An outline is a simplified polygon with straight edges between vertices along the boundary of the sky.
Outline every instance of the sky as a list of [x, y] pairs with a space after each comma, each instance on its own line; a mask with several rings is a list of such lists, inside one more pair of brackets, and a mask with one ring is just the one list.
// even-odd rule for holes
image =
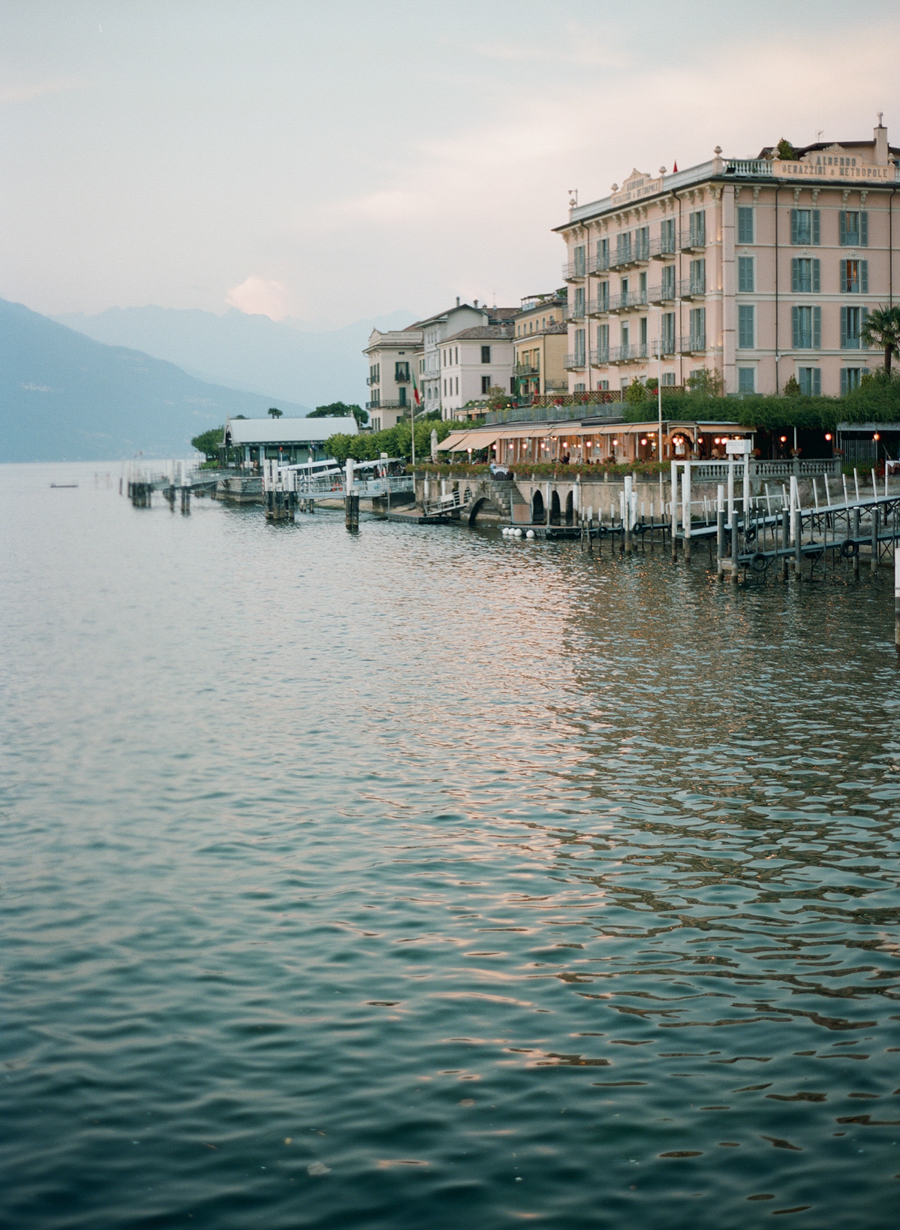
[[327, 329], [402, 309], [424, 317], [461, 298], [507, 305], [559, 285], [564, 248], [552, 228], [566, 222], [570, 190], [584, 203], [606, 195], [635, 168], [648, 172], [706, 161], [719, 144], [727, 157], [751, 157], [783, 136], [799, 145], [816, 140], [869, 139], [880, 110], [893, 141], [900, 144], [900, 95], [895, 59], [900, 42], [900, 5], [794, 0], [677, 4], [669, 0], [478, 0], [244, 0], [0, 0], [0, 295], [48, 315], [150, 304], [223, 313], [230, 307]]

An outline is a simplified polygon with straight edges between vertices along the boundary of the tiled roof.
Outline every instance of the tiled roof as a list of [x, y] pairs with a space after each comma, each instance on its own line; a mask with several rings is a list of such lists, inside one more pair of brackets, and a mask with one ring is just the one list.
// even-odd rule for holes
[[473, 327], [459, 332], [444, 340], [441, 344], [449, 341], [460, 340], [513, 340], [513, 327], [509, 325], [488, 325]]

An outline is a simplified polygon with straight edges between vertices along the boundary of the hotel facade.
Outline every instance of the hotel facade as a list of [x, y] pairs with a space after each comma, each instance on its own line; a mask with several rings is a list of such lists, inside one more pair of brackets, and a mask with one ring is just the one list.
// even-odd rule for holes
[[860, 335], [868, 310], [895, 303], [900, 287], [900, 208], [895, 206], [900, 150], [891, 146], [880, 116], [872, 141], [813, 144], [783, 159], [767, 148], [755, 160], [726, 159], [717, 146], [712, 161], [672, 174], [647, 175], [635, 170], [609, 197], [584, 205], [570, 202], [569, 221], [556, 229], [568, 246], [563, 275], [568, 285], [566, 367], [569, 392], [620, 389], [658, 375], [663, 385], [683, 385], [702, 368], [718, 371], [727, 394], [780, 393], [793, 376], [803, 392], [838, 395], [853, 387], [882, 360], [880, 352], [867, 350]]

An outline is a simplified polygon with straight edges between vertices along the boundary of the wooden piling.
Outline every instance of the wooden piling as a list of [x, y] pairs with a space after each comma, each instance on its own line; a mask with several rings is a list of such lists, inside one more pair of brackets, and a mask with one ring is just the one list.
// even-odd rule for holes
[[353, 530], [358, 530], [359, 526], [359, 495], [351, 495], [345, 497], [345, 522], [346, 528]]
[[894, 551], [894, 596], [895, 618], [895, 647], [900, 654], [900, 542], [895, 540]]
[[877, 503], [872, 509], [871, 559], [870, 570], [872, 575], [876, 575], [878, 566], [879, 546], [878, 536], [879, 528], [879, 509]]

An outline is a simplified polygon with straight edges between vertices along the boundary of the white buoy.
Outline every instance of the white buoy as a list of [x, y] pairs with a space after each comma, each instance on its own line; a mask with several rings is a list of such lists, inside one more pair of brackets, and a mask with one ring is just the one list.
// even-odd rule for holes
[[521, 528], [516, 528], [514, 532], [515, 536], [520, 538], [523, 534], [523, 532]]
[[535, 539], [535, 533], [533, 529], [529, 529], [526, 534], [527, 539]]

